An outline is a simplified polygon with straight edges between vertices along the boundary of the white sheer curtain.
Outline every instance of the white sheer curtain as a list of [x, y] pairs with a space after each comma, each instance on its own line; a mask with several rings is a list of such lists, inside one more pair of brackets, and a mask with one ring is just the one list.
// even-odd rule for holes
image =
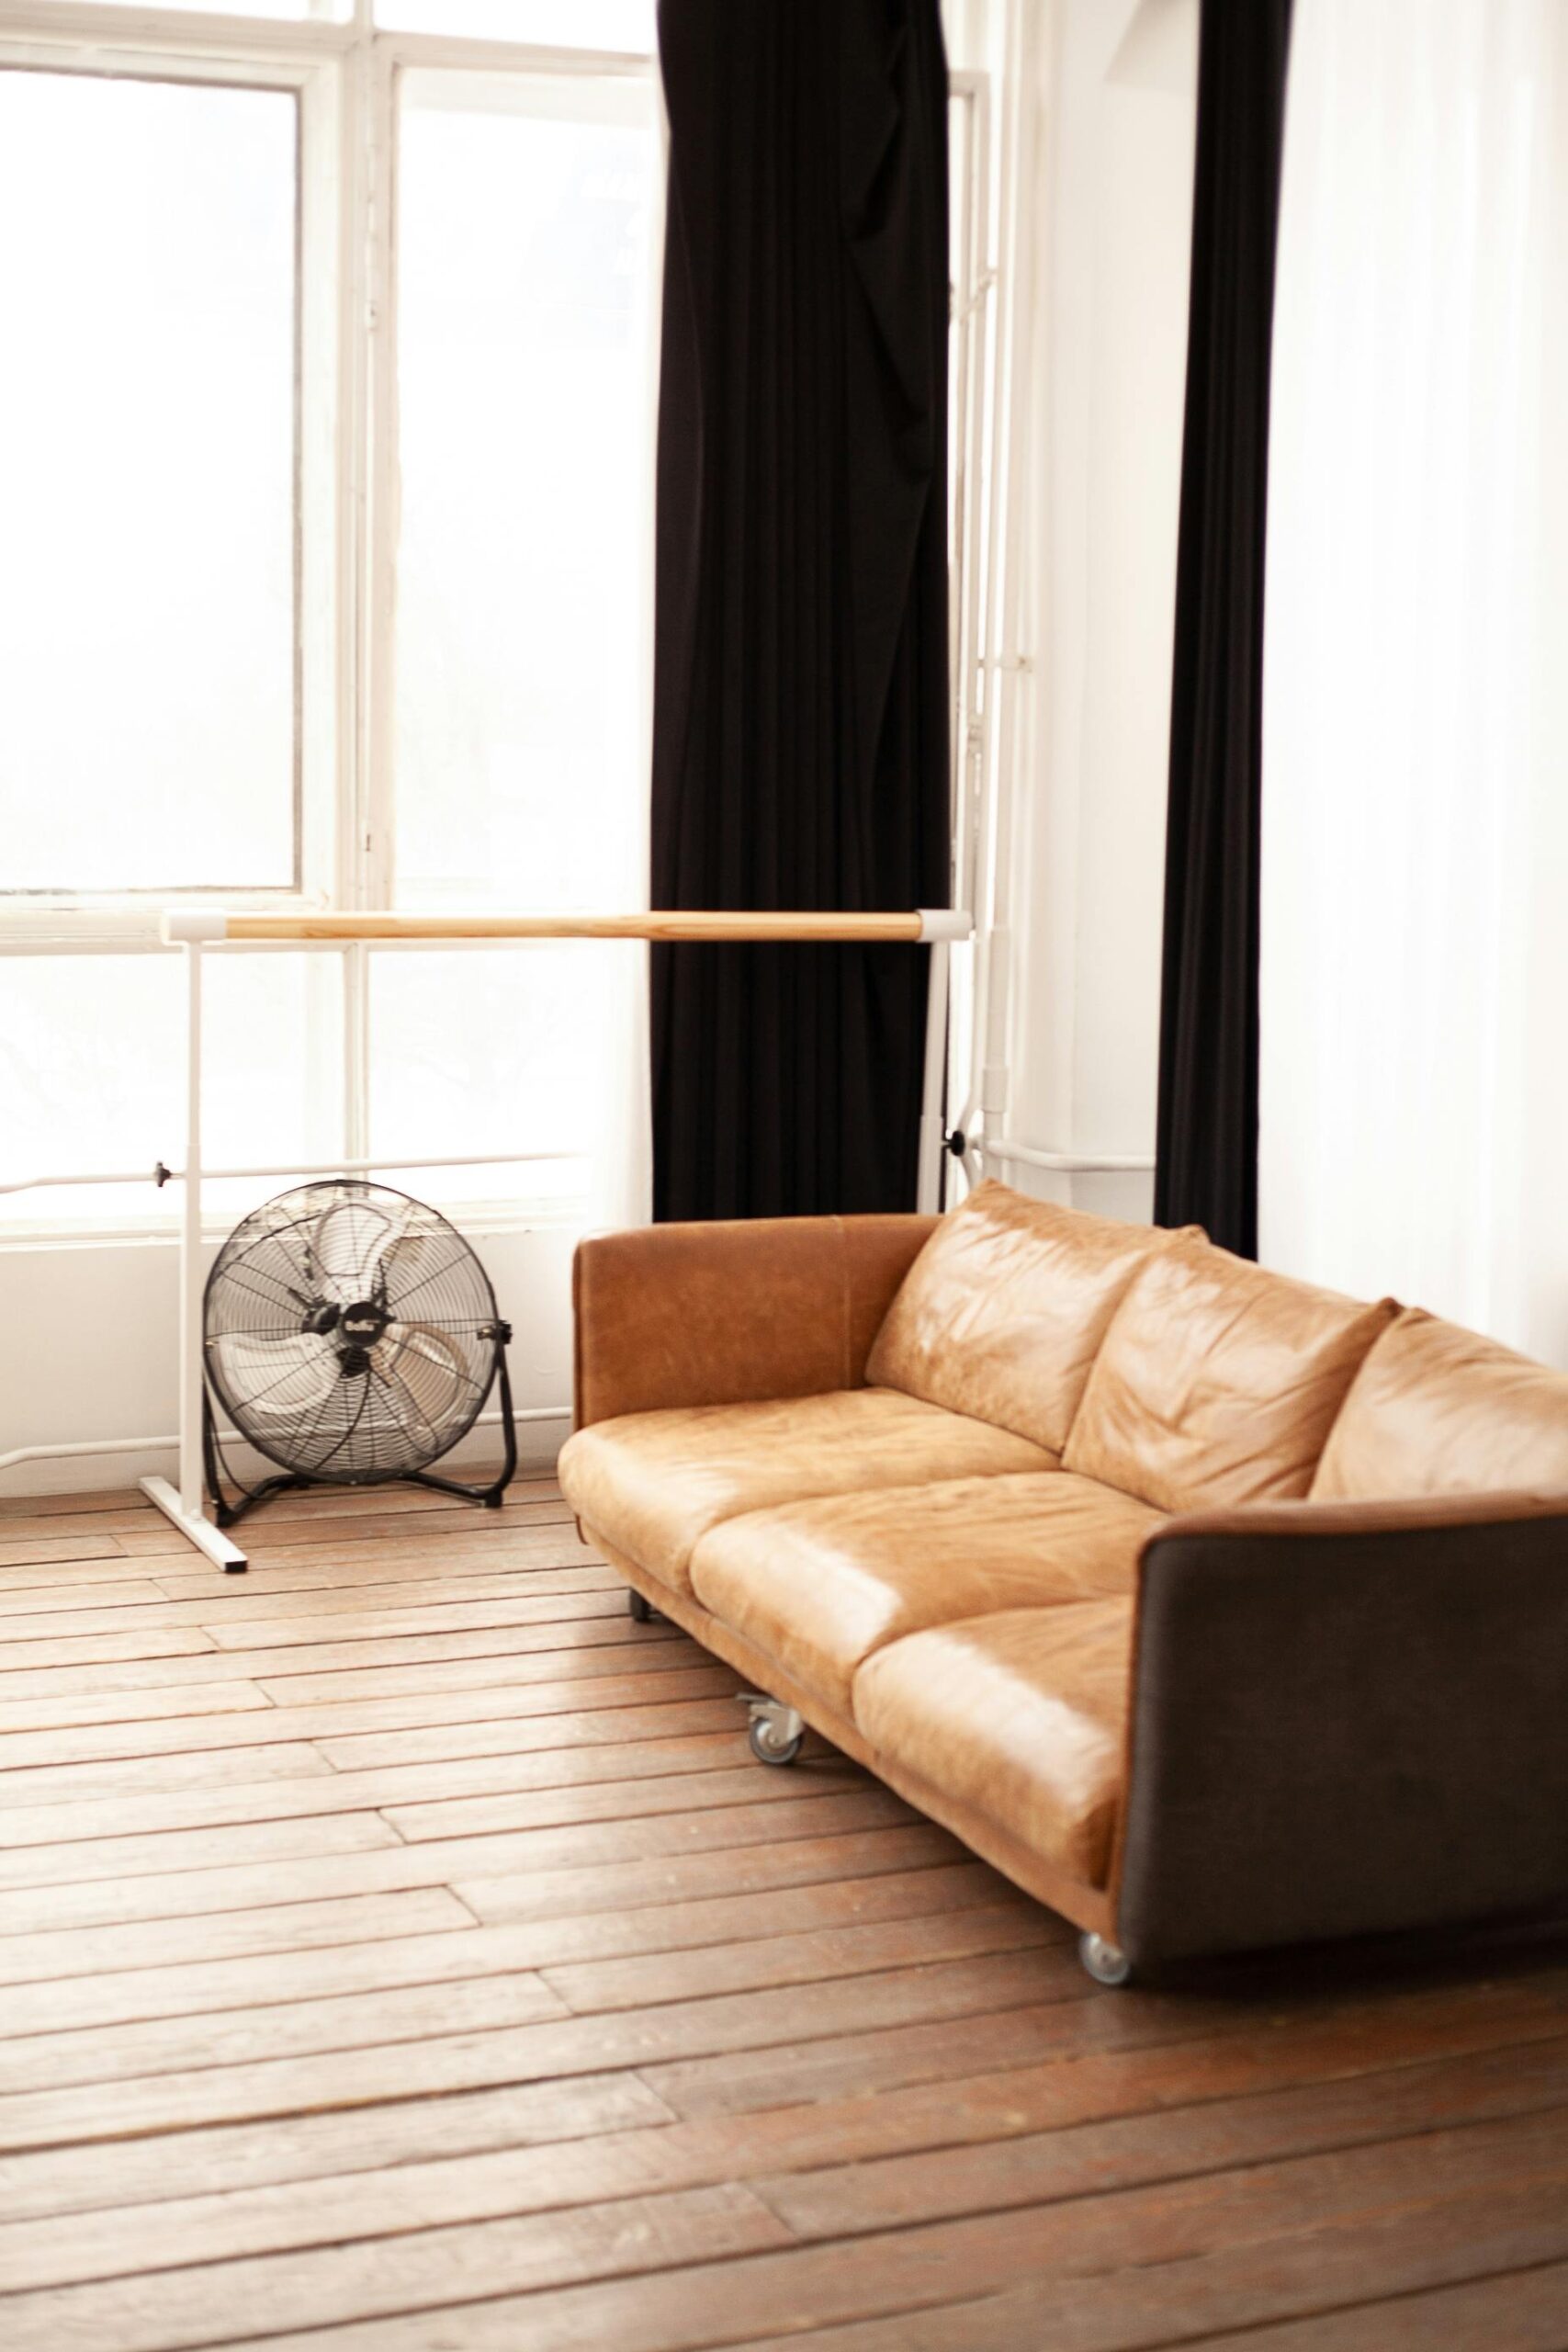
[[1390, 1291], [1568, 1364], [1568, 0], [1296, 0], [1275, 322], [1264, 725], [1260, 1243], [1265, 1263], [1360, 1294]]

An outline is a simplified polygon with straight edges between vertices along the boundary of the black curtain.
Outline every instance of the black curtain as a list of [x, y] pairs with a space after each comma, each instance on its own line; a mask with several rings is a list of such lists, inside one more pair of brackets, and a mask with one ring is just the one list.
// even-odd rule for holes
[[1258, 1090], [1258, 936], [1263, 616], [1270, 358], [1278, 209], [1291, 0], [1202, 0], [1188, 355], [1174, 657], [1160, 1042], [1156, 1216], [1160, 1224], [1201, 1223], [1218, 1244], [1256, 1257]]
[[[900, 910], [948, 902], [949, 854], [945, 414], [947, 307], [946, 74], [936, 0], [660, 0], [660, 41], [671, 139], [659, 448], [651, 888], [655, 906]], [[908, 947], [727, 945], [655, 948], [651, 973], [655, 1216], [672, 1218], [874, 1210], [913, 1204], [928, 958]]]

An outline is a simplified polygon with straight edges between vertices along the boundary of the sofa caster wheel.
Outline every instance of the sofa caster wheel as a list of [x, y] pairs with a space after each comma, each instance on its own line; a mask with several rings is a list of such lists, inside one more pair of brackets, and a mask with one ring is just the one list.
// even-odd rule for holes
[[1086, 1971], [1099, 1984], [1111, 1989], [1125, 1986], [1133, 1974], [1132, 1964], [1125, 1954], [1109, 1939], [1098, 1933], [1086, 1931], [1079, 1938], [1079, 1957]]
[[803, 1743], [804, 1732], [796, 1732], [792, 1736], [783, 1736], [765, 1717], [753, 1717], [749, 1728], [749, 1742], [753, 1755], [760, 1762], [775, 1767], [788, 1766], [796, 1759]]
[[629, 1613], [633, 1621], [639, 1623], [648, 1623], [655, 1621], [658, 1615], [645, 1596], [634, 1586], [628, 1589], [628, 1604]]
[[741, 1693], [742, 1700], [750, 1711], [748, 1736], [751, 1752], [758, 1761], [774, 1767], [789, 1766], [795, 1760], [803, 1745], [805, 1725], [797, 1711], [761, 1694]]

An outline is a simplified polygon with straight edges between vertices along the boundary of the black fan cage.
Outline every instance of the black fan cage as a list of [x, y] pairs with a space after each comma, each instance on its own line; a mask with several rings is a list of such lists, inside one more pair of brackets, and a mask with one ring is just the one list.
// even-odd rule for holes
[[457, 1444], [478, 1419], [496, 1376], [505, 1333], [488, 1276], [470, 1245], [439, 1212], [389, 1187], [336, 1177], [286, 1191], [247, 1216], [224, 1242], [208, 1280], [204, 1305], [204, 1363], [209, 1386], [236, 1431], [262, 1454], [299, 1477], [355, 1487], [417, 1474]]

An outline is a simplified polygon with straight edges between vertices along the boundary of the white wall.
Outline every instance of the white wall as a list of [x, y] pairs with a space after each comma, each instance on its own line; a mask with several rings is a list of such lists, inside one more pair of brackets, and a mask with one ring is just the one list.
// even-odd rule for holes
[[[1017, 677], [1018, 773], [1013, 871], [1010, 1137], [1046, 1150], [1089, 1156], [1154, 1155], [1171, 649], [1186, 342], [1199, 0], [1057, 0], [1024, 17], [1032, 29], [1020, 277], [1032, 277], [1033, 312], [1015, 529], [1021, 567], [1017, 649], [1032, 665]], [[1015, 1167], [1010, 1181], [1110, 1214], [1145, 1217], [1153, 1205], [1151, 1173], [1050, 1176]]]

